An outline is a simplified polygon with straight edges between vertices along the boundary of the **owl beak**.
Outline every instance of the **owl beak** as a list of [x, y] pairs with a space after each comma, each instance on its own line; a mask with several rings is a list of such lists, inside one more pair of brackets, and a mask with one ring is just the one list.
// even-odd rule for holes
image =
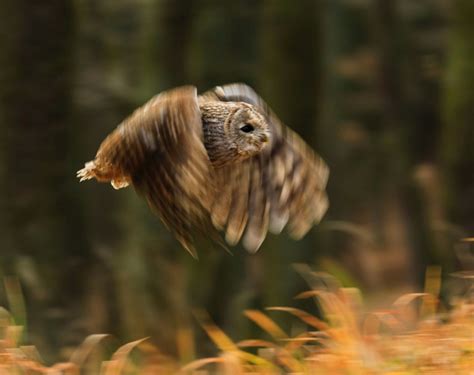
[[264, 134], [263, 133], [260, 137], [260, 141], [263, 143], [267, 143], [269, 140], [269, 139], [268, 135]]

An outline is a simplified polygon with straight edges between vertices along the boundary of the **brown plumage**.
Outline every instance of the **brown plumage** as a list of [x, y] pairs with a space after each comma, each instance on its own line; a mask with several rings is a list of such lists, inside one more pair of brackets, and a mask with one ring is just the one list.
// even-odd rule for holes
[[323, 217], [328, 205], [325, 189], [328, 176], [328, 167], [298, 135], [282, 124], [265, 103], [249, 86], [242, 84], [219, 86], [197, 97], [195, 87], [187, 86], [163, 92], [138, 109], [118, 126], [101, 144], [94, 160], [87, 163], [77, 174], [81, 181], [94, 178], [102, 182], [110, 182], [116, 190], [132, 184], [147, 200], [150, 206], [186, 249], [195, 256], [192, 233], [197, 232], [219, 239], [215, 229], [224, 231], [226, 241], [233, 246], [241, 239], [245, 248], [252, 252], [257, 251], [269, 230], [278, 234], [286, 225], [291, 236], [298, 239]]

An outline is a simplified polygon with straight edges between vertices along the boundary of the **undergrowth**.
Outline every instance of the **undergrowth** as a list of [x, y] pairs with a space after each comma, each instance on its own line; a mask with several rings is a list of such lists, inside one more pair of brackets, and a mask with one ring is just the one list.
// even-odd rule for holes
[[[48, 366], [42, 363], [36, 347], [20, 345], [22, 327], [14, 325], [10, 315], [6, 310], [2, 310], [0, 325], [0, 374], [94, 374], [107, 375], [130, 374], [228, 374], [352, 374], [472, 374], [474, 370], [474, 303], [468, 294], [462, 298], [452, 298], [448, 309], [438, 300], [439, 280], [428, 280], [425, 292], [405, 294], [383, 310], [368, 311], [363, 304], [361, 294], [358, 289], [338, 287], [312, 288], [295, 298], [313, 298], [323, 318], [319, 318], [307, 312], [291, 307], [270, 307], [265, 311], [247, 310], [243, 313], [269, 335], [269, 340], [252, 339], [235, 342], [216, 326], [205, 312], [197, 311], [194, 315], [216, 347], [218, 353], [213, 357], [196, 359], [183, 364], [178, 360], [165, 355], [145, 338], [123, 345], [107, 360], [101, 359], [96, 367], [91, 362], [97, 363], [95, 352], [108, 335], [91, 335], [75, 351], [68, 362]], [[287, 333], [269, 316], [278, 313], [291, 315], [306, 328], [294, 336]], [[468, 274], [464, 279], [469, 283], [473, 279]]]

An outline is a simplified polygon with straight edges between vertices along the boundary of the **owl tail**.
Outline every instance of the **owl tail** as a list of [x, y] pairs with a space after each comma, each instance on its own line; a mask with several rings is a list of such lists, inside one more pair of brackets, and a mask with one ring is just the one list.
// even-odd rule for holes
[[95, 178], [98, 182], [110, 182], [114, 189], [119, 189], [127, 187], [129, 183], [128, 179], [124, 176], [114, 172], [111, 168], [102, 168], [96, 164], [96, 161], [90, 161], [85, 164], [84, 168], [80, 169], [77, 173], [77, 178], [79, 178], [81, 182]]

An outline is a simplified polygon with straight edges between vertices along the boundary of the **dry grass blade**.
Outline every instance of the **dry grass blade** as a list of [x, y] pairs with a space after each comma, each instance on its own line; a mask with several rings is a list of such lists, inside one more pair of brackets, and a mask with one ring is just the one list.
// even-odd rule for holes
[[348, 234], [352, 235], [356, 238], [372, 246], [374, 246], [376, 242], [372, 233], [363, 226], [359, 225], [346, 221], [326, 220], [324, 224], [324, 229], [331, 231], [339, 231]]
[[267, 316], [261, 312], [257, 310], [245, 310], [244, 313], [247, 317], [268, 333], [275, 339], [284, 339], [288, 338], [288, 335], [271, 319]]
[[419, 308], [423, 309], [423, 305], [420, 305], [420, 307], [411, 303], [416, 300], [422, 298], [422, 302], [426, 300], [430, 301], [436, 300], [431, 294], [425, 293], [408, 293], [398, 298], [393, 304], [397, 309], [397, 317], [399, 321], [406, 325], [406, 328], [417, 323], [422, 312]]
[[[289, 338], [287, 334], [271, 319], [268, 316], [257, 310], [246, 310], [244, 313], [248, 318], [254, 322], [261, 328], [272, 336], [275, 340], [285, 340]], [[280, 348], [276, 348], [276, 358], [277, 362], [281, 364], [287, 368], [293, 373], [298, 373], [302, 372], [303, 368], [302, 364], [296, 359], [283, 347], [278, 347]]]
[[258, 366], [270, 367], [274, 366], [266, 360], [255, 355], [239, 350], [238, 346], [221, 330], [213, 323], [207, 313], [203, 311], [194, 311], [194, 314], [201, 326], [206, 332], [210, 338], [221, 351], [226, 352], [232, 352], [236, 355], [243, 361], [254, 364]]
[[297, 264], [293, 264], [293, 268], [298, 272], [311, 288], [312, 290], [316, 291], [318, 290], [335, 291], [339, 290], [342, 286], [339, 280], [330, 274], [325, 272], [318, 272], [314, 271], [306, 264], [295, 263]]
[[206, 312], [202, 311], [195, 311], [194, 314], [199, 323], [219, 349], [223, 351], [236, 351], [239, 349], [234, 342], [221, 330], [212, 322], [209, 316]]
[[22, 336], [23, 332], [23, 327], [21, 326], [16, 326], [12, 325], [5, 328], [4, 337], [4, 343], [5, 347], [12, 348], [16, 348], [18, 345]]
[[400, 323], [391, 313], [385, 312], [372, 312], [367, 315], [363, 322], [362, 331], [364, 335], [375, 335], [381, 333], [381, 325], [388, 327], [392, 333], [398, 331], [401, 327]]
[[219, 374], [226, 375], [240, 375], [249, 374], [245, 367], [247, 367], [233, 351], [228, 353], [222, 353], [220, 357], [223, 361], [219, 365]]
[[256, 347], [260, 347], [275, 348], [276, 346], [277, 345], [269, 341], [263, 340], [254, 339], [250, 339], [248, 340], [243, 340], [237, 343], [238, 347], [241, 348]]
[[426, 269], [425, 276], [425, 286], [424, 291], [429, 295], [423, 298], [423, 304], [421, 308], [421, 316], [431, 316], [435, 315], [438, 307], [438, 299], [440, 294], [441, 286], [441, 267], [437, 266], [430, 266]]
[[195, 358], [195, 354], [194, 337], [192, 329], [189, 327], [180, 326], [177, 330], [176, 337], [176, 344], [179, 356], [182, 363], [186, 363]]
[[23, 345], [25, 346], [20, 346], [19, 349], [24, 353], [26, 357], [30, 359], [40, 363], [44, 363], [44, 362], [40, 354], [35, 346], [31, 345]]
[[300, 293], [293, 298], [298, 299], [306, 299], [310, 298], [317, 297], [321, 294], [321, 291], [319, 290], [310, 290], [308, 291], [307, 291]]
[[223, 358], [215, 357], [211, 357], [209, 358], [204, 358], [196, 360], [192, 362], [181, 368], [181, 372], [186, 372], [195, 371], [209, 364], [221, 363], [225, 360]]
[[416, 299], [422, 297], [431, 296], [427, 293], [408, 293], [398, 298], [393, 304], [394, 306], [399, 307], [404, 307], [406, 306]]
[[241, 360], [254, 365], [259, 366], [263, 368], [275, 368], [275, 367], [271, 362], [266, 359], [254, 354], [248, 353], [244, 351], [237, 351], [239, 352], [235, 352], [235, 353]]
[[87, 337], [84, 341], [74, 352], [71, 357], [70, 361], [76, 365], [80, 368], [82, 368], [90, 354], [99, 344], [102, 340], [111, 336], [107, 334], [94, 334]]
[[285, 350], [291, 353], [296, 351], [300, 349], [300, 348], [308, 343], [312, 342], [313, 344], [316, 343], [323, 344], [323, 340], [320, 338], [316, 338], [318, 337], [311, 336], [309, 332], [305, 332], [295, 337], [284, 340], [288, 342], [285, 346]]
[[133, 349], [134, 349], [143, 342], [149, 338], [142, 338], [144, 339], [137, 340], [126, 344], [120, 347], [113, 355], [112, 359], [103, 370], [104, 375], [120, 375], [122, 372], [128, 360], [129, 356]]
[[325, 317], [326, 317], [330, 325], [342, 325], [350, 327], [354, 332], [358, 332], [357, 323], [354, 314], [350, 306], [339, 298], [336, 294], [321, 290], [311, 290], [299, 294], [294, 298], [301, 299], [316, 297], [316, 301], [318, 301]]
[[14, 374], [39, 374], [46, 373], [48, 369], [44, 366], [31, 360], [17, 359], [17, 363], [14, 370], [19, 369], [21, 370], [12, 372], [11, 370], [12, 368], [7, 372], [3, 372], [1, 373], [7, 375]]
[[276, 306], [278, 307], [270, 307], [266, 310], [273, 311], [280, 311], [287, 312], [295, 316], [307, 324], [319, 330], [326, 330], [330, 327], [326, 323], [312, 315], [302, 310], [296, 308], [286, 307], [282, 307]]
[[[269, 361], [264, 358], [245, 352], [237, 350], [229, 352], [227, 351], [222, 352], [228, 355], [232, 354], [234, 361], [238, 361], [242, 367], [248, 364], [252, 366], [256, 366], [260, 369], [276, 369], [276, 367]], [[211, 357], [195, 360], [180, 369], [184, 372], [195, 371], [207, 365], [215, 363], [223, 363], [227, 360], [222, 357]]]
[[67, 375], [80, 375], [80, 371], [78, 367], [75, 364], [66, 362], [64, 363], [58, 363], [51, 367], [49, 371], [50, 374]]
[[0, 326], [1, 328], [6, 327], [15, 323], [13, 317], [8, 310], [3, 307], [0, 306]]
[[25, 303], [21, 286], [19, 280], [15, 277], [4, 277], [4, 284], [7, 297], [9, 303], [10, 309], [11, 314], [15, 320], [16, 324], [26, 327], [26, 312]]
[[449, 274], [454, 277], [463, 279], [470, 280], [474, 279], [474, 272], [472, 271], [460, 271], [456, 272], [453, 272]]
[[293, 357], [292, 353], [284, 348], [281, 348], [276, 351], [275, 361], [280, 364], [287, 368], [289, 373], [294, 374], [304, 373], [304, 363], [297, 358]]

